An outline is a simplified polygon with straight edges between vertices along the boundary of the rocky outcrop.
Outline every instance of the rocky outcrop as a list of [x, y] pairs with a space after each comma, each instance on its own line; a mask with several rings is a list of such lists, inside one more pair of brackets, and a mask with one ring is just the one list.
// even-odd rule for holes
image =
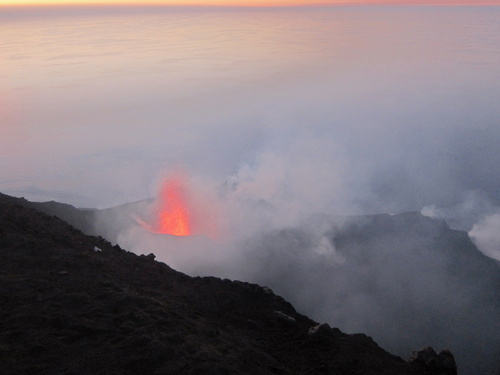
[[430, 374], [441, 375], [457, 375], [457, 368], [453, 354], [448, 350], [446, 349], [437, 354], [432, 347], [428, 346], [413, 352], [412, 356], [409, 361], [410, 364], [414, 365], [418, 368], [423, 370]]

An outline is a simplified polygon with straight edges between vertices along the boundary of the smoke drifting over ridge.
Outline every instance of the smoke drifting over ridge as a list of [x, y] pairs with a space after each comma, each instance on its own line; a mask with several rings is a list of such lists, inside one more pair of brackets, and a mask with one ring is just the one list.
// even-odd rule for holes
[[[154, 252], [159, 260], [191, 275], [211, 275], [254, 282], [268, 286], [292, 302], [299, 310], [320, 321], [325, 321], [349, 332], [366, 332], [385, 348], [406, 358], [414, 348], [430, 344], [437, 348], [449, 347], [456, 356], [462, 374], [495, 374], [500, 366], [498, 359], [500, 324], [500, 266], [478, 252], [465, 233], [451, 230], [445, 222], [423, 216], [417, 212], [396, 215], [354, 216], [337, 216], [324, 213], [305, 199], [306, 205], [297, 200], [298, 190], [287, 189], [281, 182], [295, 174], [282, 171], [277, 176], [269, 171], [280, 171], [281, 158], [266, 156], [274, 168], [245, 168], [239, 176], [218, 187], [218, 194], [205, 199], [205, 208], [218, 210], [222, 236], [215, 243], [204, 236], [181, 237], [152, 234], [135, 225], [117, 230], [117, 242], [125, 248], [140, 253]], [[487, 221], [479, 227], [475, 225], [472, 233], [480, 233], [477, 238], [488, 238], [479, 232], [484, 228], [494, 232], [496, 223]], [[260, 185], [262, 177], [268, 183]]]
[[[387, 118], [385, 125], [363, 126], [353, 123], [324, 126], [319, 119], [309, 118], [305, 130], [295, 120], [280, 128], [276, 123], [266, 133], [250, 162], [240, 164], [236, 173], [228, 176], [223, 184], [205, 180], [202, 175], [192, 173], [194, 190], [204, 191], [205, 205], [219, 209], [223, 239], [215, 243], [203, 237], [179, 238], [151, 236], [134, 227], [119, 233], [118, 242], [125, 248], [139, 252], [154, 252], [159, 260], [191, 275], [212, 275], [255, 282], [269, 286], [289, 300], [301, 311], [320, 321], [325, 321], [348, 332], [365, 332], [390, 351], [407, 358], [416, 347], [430, 344], [437, 348], [449, 347], [456, 356], [463, 374], [497, 374], [499, 367], [499, 296], [484, 292], [498, 287], [500, 280], [477, 270], [468, 270], [467, 277], [454, 274], [468, 267], [459, 261], [461, 253], [442, 253], [448, 248], [476, 252], [466, 236], [457, 241], [444, 227], [422, 218], [407, 222], [400, 228], [388, 229], [383, 225], [363, 244], [352, 240], [346, 232], [363, 239], [365, 228], [349, 233], [351, 222], [347, 216], [389, 212], [396, 213], [415, 210], [436, 219], [444, 219], [454, 228], [469, 231], [476, 244], [486, 255], [493, 257], [487, 249], [495, 249], [498, 229], [497, 223], [486, 219], [500, 211], [495, 188], [500, 182], [491, 171], [498, 162], [498, 155], [489, 147], [480, 147], [484, 140], [500, 141], [500, 128], [485, 125], [475, 133], [462, 122], [439, 127], [414, 124], [408, 115], [408, 124], [401, 128]], [[466, 139], [478, 146], [473, 150], [464, 146]], [[450, 239], [434, 244], [441, 236]]]
[[[261, 141], [249, 162], [239, 164], [237, 172], [227, 177], [222, 185], [212, 179], [207, 182], [202, 174], [192, 173], [194, 190], [205, 191], [206, 205], [219, 209], [224, 240], [213, 242], [203, 237], [179, 238], [151, 236], [134, 227], [120, 234], [118, 241], [125, 248], [139, 252], [154, 252], [160, 260], [191, 275], [213, 275], [255, 282], [269, 286], [289, 300], [301, 311], [320, 321], [325, 321], [348, 332], [366, 332], [384, 347], [406, 358], [415, 347], [431, 344], [437, 348], [449, 347], [456, 355], [461, 371], [466, 374], [496, 373], [500, 367], [498, 360], [500, 323], [498, 296], [486, 296], [483, 291], [496, 288], [499, 280], [472, 270], [466, 279], [456, 276], [453, 270], [463, 269], [464, 265], [455, 263], [461, 254], [439, 252], [457, 246], [445, 228], [436, 229], [423, 218], [399, 232], [373, 234], [367, 244], [337, 240], [352, 224], [345, 216], [378, 213], [397, 213], [414, 210], [436, 219], [444, 219], [454, 228], [469, 231], [476, 244], [487, 256], [494, 257], [486, 249], [495, 248], [496, 222], [485, 220], [500, 211], [495, 188], [500, 182], [491, 171], [500, 160], [491, 146], [479, 147], [500, 141], [500, 129], [487, 123], [473, 132], [463, 120], [447, 125], [435, 126], [416, 123], [423, 117], [438, 118], [440, 114], [427, 112], [416, 119], [406, 116], [408, 123], [400, 127], [387, 116], [376, 127], [370, 119], [362, 127], [357, 121], [325, 124], [320, 118], [300, 116], [301, 120], [288, 119], [287, 127], [275, 123], [261, 134]], [[441, 231], [451, 239], [437, 246], [433, 242]], [[472, 150], [467, 145], [466, 139], [477, 146]], [[490, 117], [496, 116], [496, 109], [490, 109]], [[306, 130], [298, 122], [308, 123]], [[356, 234], [363, 237], [362, 227]]]

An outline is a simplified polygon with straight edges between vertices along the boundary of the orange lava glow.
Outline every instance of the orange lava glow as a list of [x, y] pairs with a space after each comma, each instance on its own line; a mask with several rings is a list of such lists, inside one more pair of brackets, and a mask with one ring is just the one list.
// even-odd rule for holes
[[156, 233], [169, 234], [179, 236], [186, 236], [191, 234], [190, 225], [190, 211], [188, 207], [186, 182], [184, 177], [180, 175], [174, 175], [168, 178], [165, 178], [158, 198], [158, 205], [157, 221], [153, 228]]
[[164, 179], [159, 190], [158, 196], [154, 203], [139, 217], [135, 218], [136, 222], [146, 231], [158, 234], [165, 234], [179, 236], [204, 236], [214, 241], [222, 241], [221, 224], [222, 212], [221, 203], [212, 190], [204, 188], [197, 179], [193, 182], [183, 170], [178, 170]]

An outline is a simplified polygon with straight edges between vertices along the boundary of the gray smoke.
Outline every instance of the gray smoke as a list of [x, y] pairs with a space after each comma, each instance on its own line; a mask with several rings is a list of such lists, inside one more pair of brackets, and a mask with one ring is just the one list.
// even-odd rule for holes
[[[257, 155], [253, 163], [245, 164], [221, 186], [211, 189], [201, 178], [193, 182], [193, 190], [204, 190], [196, 199], [207, 210], [218, 214], [214, 216], [221, 234], [214, 242], [203, 235], [182, 238], [148, 233], [136, 224], [119, 233], [118, 241], [124, 248], [141, 253], [154, 252], [159, 260], [191, 275], [211, 275], [254, 282], [268, 286], [289, 300], [302, 312], [321, 322], [326, 322], [350, 333], [364, 332], [372, 336], [381, 346], [407, 359], [413, 350], [429, 344], [439, 349], [449, 347], [455, 354], [463, 374], [494, 374], [499, 370], [500, 298], [498, 265], [478, 252], [465, 231], [452, 231], [445, 220], [462, 229], [469, 230], [474, 241], [485, 254], [495, 258], [499, 240], [496, 234], [499, 223], [496, 202], [485, 186], [475, 192], [462, 187], [448, 188], [439, 203], [421, 207], [431, 201], [432, 194], [426, 190], [428, 174], [438, 173], [432, 169], [450, 168], [424, 161], [438, 150], [429, 150], [423, 155], [416, 154], [412, 164], [421, 165], [420, 176], [410, 170], [404, 159], [391, 160], [392, 167], [368, 158], [362, 163], [349, 151], [332, 140], [301, 133], [279, 141]], [[363, 164], [367, 174], [379, 180], [382, 169], [399, 170], [400, 174], [381, 174], [390, 180], [385, 190], [353, 174], [354, 164]], [[358, 216], [368, 208], [400, 210], [418, 208], [425, 216], [415, 212], [410, 215], [383, 215], [380, 223], [369, 216]]]

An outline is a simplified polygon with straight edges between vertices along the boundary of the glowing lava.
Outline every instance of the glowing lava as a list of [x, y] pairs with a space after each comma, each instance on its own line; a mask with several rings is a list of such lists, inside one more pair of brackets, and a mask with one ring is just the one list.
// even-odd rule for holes
[[214, 241], [222, 241], [222, 234], [220, 228], [222, 213], [221, 201], [212, 190], [204, 188], [202, 183], [190, 180], [185, 172], [180, 169], [165, 178], [164, 177], [157, 199], [141, 216], [135, 218], [138, 224], [147, 231], [159, 234], [166, 234], [178, 236], [205, 236]]
[[157, 221], [154, 227], [154, 232], [179, 236], [186, 236], [191, 234], [190, 223], [190, 214], [187, 202], [187, 189], [185, 179], [182, 175], [178, 174], [165, 178], [158, 199], [158, 206]]

